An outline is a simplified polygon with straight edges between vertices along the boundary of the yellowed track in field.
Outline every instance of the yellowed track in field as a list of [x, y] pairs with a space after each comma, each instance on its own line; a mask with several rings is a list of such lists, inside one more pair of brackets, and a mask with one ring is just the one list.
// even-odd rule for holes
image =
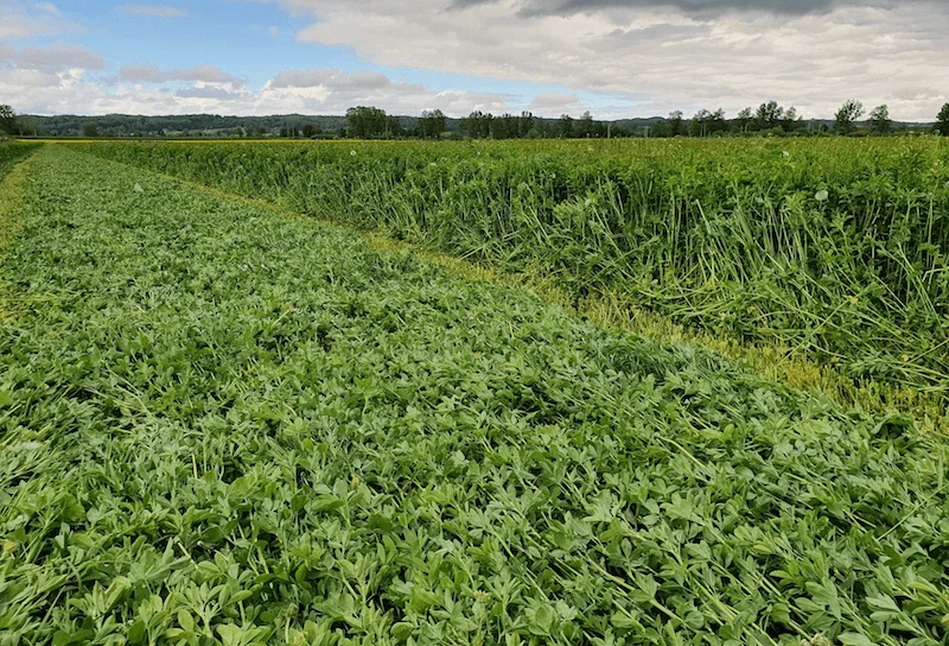
[[26, 185], [30, 169], [36, 150], [17, 163], [13, 168], [0, 182], [0, 259], [2, 259], [2, 250], [7, 244], [11, 235], [15, 231], [17, 223], [15, 217], [16, 212], [21, 208], [26, 192]]
[[[13, 168], [0, 182], [0, 263], [3, 259], [5, 250], [18, 226], [17, 214], [22, 207], [26, 196], [27, 182], [36, 151], [34, 151], [25, 158], [17, 163]], [[4, 299], [0, 296], [0, 321], [11, 316], [4, 305]], [[0, 277], [0, 295], [3, 291], [3, 281]]]

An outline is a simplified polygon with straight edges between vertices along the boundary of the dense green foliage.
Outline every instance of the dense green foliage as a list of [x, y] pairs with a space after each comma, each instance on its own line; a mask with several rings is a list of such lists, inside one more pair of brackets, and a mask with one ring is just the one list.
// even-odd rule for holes
[[839, 132], [846, 133], [853, 131], [855, 127], [856, 120], [865, 113], [865, 109], [862, 103], [854, 99], [850, 99], [844, 103], [835, 115], [835, 127]]
[[397, 143], [242, 144], [99, 144], [85, 149], [94, 153], [259, 198], [279, 200], [297, 210], [400, 237], [513, 270], [541, 269], [577, 298], [596, 290], [617, 289], [632, 295], [641, 305], [685, 323], [759, 343], [784, 345], [826, 362], [859, 381], [882, 380], [945, 392], [949, 384], [949, 144], [931, 137], [923, 139], [769, 141], [755, 140], [701, 141]]
[[831, 404], [764, 382], [694, 347], [670, 347], [594, 327], [526, 293], [452, 276], [405, 253], [375, 254], [357, 237], [308, 219], [278, 216], [148, 173], [51, 145], [33, 157], [29, 200], [0, 271], [4, 283], [0, 352], [0, 643], [346, 644], [785, 644], [822, 634], [843, 644], [934, 645], [947, 640], [949, 519], [945, 475], [949, 447], [895, 418], [877, 420], [840, 414]]
[[337, 131], [345, 127], [345, 116], [312, 116], [296, 114], [264, 116], [225, 116], [208, 114], [155, 116], [116, 114], [94, 116], [72, 115], [35, 116], [41, 134], [48, 136], [81, 136], [87, 128], [94, 128], [98, 136], [198, 136], [210, 134], [221, 136], [275, 136], [292, 128], [294, 132], [302, 132], [306, 129], [321, 131]]
[[[729, 120], [721, 110], [701, 110], [690, 118], [677, 111], [666, 118], [660, 116], [620, 119], [609, 121], [595, 120], [588, 114], [575, 118], [565, 115], [558, 118], [544, 118], [530, 113], [493, 115], [476, 111], [463, 118], [446, 117], [437, 110], [417, 116], [387, 115], [372, 128], [366, 130], [359, 124], [355, 129], [346, 116], [293, 114], [261, 116], [226, 116], [206, 114], [156, 116], [115, 114], [91, 116], [73, 115], [19, 116], [18, 134], [62, 137], [91, 136], [108, 137], [309, 137], [326, 138], [341, 136], [376, 138], [432, 137], [436, 133], [446, 132], [455, 137], [503, 139], [520, 138], [579, 138], [750, 135], [818, 135], [833, 130], [834, 119], [803, 119], [792, 109], [785, 110], [773, 100], [762, 104], [756, 111], [748, 107]], [[912, 132], [930, 132], [933, 123], [891, 121], [890, 125], [894, 130]], [[859, 123], [860, 127], [879, 132], [872, 120]], [[358, 107], [353, 110], [383, 112], [377, 108]]]
[[937, 121], [935, 125], [935, 130], [939, 132], [943, 136], [949, 136], [949, 103], [945, 103], [937, 116]]
[[5, 104], [0, 104], [0, 133], [8, 135], [12, 135], [17, 134], [18, 128], [16, 115], [10, 106]]
[[38, 148], [39, 144], [34, 143], [6, 142], [0, 141], [0, 180], [12, 169], [13, 165]]

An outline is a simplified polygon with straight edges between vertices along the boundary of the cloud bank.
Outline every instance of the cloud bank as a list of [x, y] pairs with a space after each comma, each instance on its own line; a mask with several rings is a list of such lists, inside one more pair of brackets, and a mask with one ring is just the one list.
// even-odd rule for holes
[[162, 6], [139, 4], [126, 4], [119, 7], [126, 14], [145, 16], [164, 18], [177, 18], [189, 16], [190, 12], [180, 8], [169, 6]]
[[58, 41], [47, 47], [18, 48], [0, 41], [0, 96], [9, 97], [18, 112], [41, 114], [80, 113], [185, 114], [199, 112], [254, 115], [295, 112], [312, 113], [343, 113], [349, 107], [359, 104], [382, 106], [391, 113], [417, 114], [424, 110], [437, 108], [451, 114], [465, 114], [472, 109], [499, 112], [509, 110], [508, 97], [498, 94], [432, 90], [423, 84], [391, 79], [379, 72], [343, 72], [337, 69], [320, 67], [282, 70], [258, 90], [250, 90], [243, 79], [211, 65], [198, 65], [188, 68], [162, 69], [154, 65], [124, 65], [117, 75], [93, 75], [106, 66], [100, 52]]
[[[250, 88], [246, 76], [256, 59], [248, 56], [245, 69], [224, 69], [195, 60], [193, 66], [160, 67], [151, 62], [107, 61], [98, 51], [63, 40], [36, 44], [49, 37], [64, 38], [81, 29], [52, 3], [11, 0], [0, 6], [0, 94], [21, 112], [100, 112], [269, 114], [282, 112], [341, 113], [353, 105], [376, 105], [391, 113], [414, 114], [436, 108], [457, 117], [475, 110], [501, 112], [529, 109], [543, 116], [578, 115], [588, 108], [599, 118], [663, 115], [677, 108], [688, 116], [703, 108], [723, 108], [729, 115], [773, 98], [811, 118], [829, 118], [845, 99], [858, 98], [869, 107], [886, 103], [895, 119], [929, 121], [949, 98], [949, 6], [944, 0], [646, 0], [352, 0], [262, 0], [295, 17], [298, 60], [306, 60], [308, 52], [350, 52], [374, 71], [339, 70], [331, 64], [280, 67]], [[517, 92], [446, 90], [429, 73], [453, 75], [453, 88], [469, 79], [483, 89], [500, 80]], [[156, 17], [180, 17], [182, 10], [166, 5], [121, 5], [123, 12]], [[185, 29], [181, 21], [161, 21], [162, 29]], [[278, 36], [288, 28], [272, 27], [269, 32]], [[406, 79], [405, 75], [428, 79], [423, 83]], [[238, 2], [231, 13], [240, 15]]]
[[215, 66], [207, 65], [199, 65], [183, 69], [175, 69], [164, 71], [153, 65], [126, 65], [119, 70], [119, 79], [125, 81], [147, 83], [167, 83], [173, 81], [189, 81], [207, 83], [225, 83], [237, 87], [243, 87], [245, 81], [239, 77], [224, 72]]
[[730, 113], [771, 98], [796, 106], [809, 116], [829, 117], [848, 97], [859, 97], [869, 105], [889, 103], [892, 114], [905, 119], [931, 119], [949, 93], [949, 3], [926, 0], [869, 0], [544, 0], [405, 0], [397, 4], [382, 0], [279, 0], [278, 5], [297, 15], [311, 15], [314, 23], [298, 32], [299, 41], [354, 50], [361, 59], [376, 64], [498, 79], [559, 85], [566, 89], [621, 97], [641, 115], [663, 114], [676, 107], [689, 114], [701, 108], [725, 108]]

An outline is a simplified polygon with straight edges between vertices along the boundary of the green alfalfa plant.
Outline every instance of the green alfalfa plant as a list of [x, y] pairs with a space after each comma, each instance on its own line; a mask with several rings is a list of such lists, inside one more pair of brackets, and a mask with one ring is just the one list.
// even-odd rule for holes
[[[240, 146], [242, 175], [258, 196], [275, 195], [314, 214], [395, 235], [441, 250], [515, 271], [531, 263], [572, 282], [580, 295], [592, 289], [641, 289], [641, 305], [695, 324], [746, 336], [751, 343], [767, 342], [767, 329], [755, 330], [757, 317], [765, 315], [780, 323], [779, 344], [791, 337], [818, 339], [800, 346], [814, 358], [852, 357], [858, 363], [879, 356], [902, 361], [901, 340], [929, 334], [938, 315], [926, 303], [941, 303], [944, 237], [935, 223], [946, 194], [938, 189], [943, 152], [937, 147], [893, 139], [871, 144], [841, 140], [781, 143], [781, 149], [767, 142], [595, 142], [587, 148], [568, 143], [528, 142], [468, 144], [458, 147], [423, 144], [368, 145], [354, 158], [345, 144]], [[184, 173], [198, 167], [205, 182], [225, 181], [216, 159], [230, 165], [238, 146], [224, 143], [113, 150], [118, 155], [145, 153], [178, 158]], [[908, 353], [928, 366], [905, 374], [919, 386], [942, 388], [925, 374], [939, 370], [937, 353]], [[698, 297], [714, 309], [715, 318], [680, 306]], [[839, 305], [871, 284], [853, 316], [843, 316], [852, 306]], [[871, 320], [883, 336], [858, 339], [861, 321]], [[557, 213], [573, 204], [585, 212], [560, 223]], [[741, 302], [751, 299], [751, 318], [741, 313]], [[937, 348], [939, 340], [920, 339], [918, 345]]]

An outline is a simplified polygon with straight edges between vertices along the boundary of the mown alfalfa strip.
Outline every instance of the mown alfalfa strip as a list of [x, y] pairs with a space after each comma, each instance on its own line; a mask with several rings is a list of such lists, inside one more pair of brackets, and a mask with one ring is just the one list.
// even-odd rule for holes
[[[808, 358], [806, 350], [761, 342], [744, 341], [723, 330], [706, 330], [676, 322], [672, 317], [649, 310], [631, 293], [618, 287], [590, 288], [583, 297], [577, 297], [557, 285], [542, 267], [532, 264], [520, 271], [509, 271], [492, 265], [489, 261], [483, 264], [414, 242], [394, 239], [379, 231], [365, 231], [357, 227], [313, 213], [304, 214], [288, 199], [269, 200], [253, 198], [167, 173], [159, 174], [186, 184], [208, 194], [228, 199], [285, 217], [310, 217], [330, 226], [362, 236], [374, 249], [397, 252], [407, 251], [466, 278], [492, 281], [528, 290], [549, 302], [568, 308], [601, 326], [625, 330], [667, 343], [691, 343], [705, 347], [726, 358], [740, 362], [757, 374], [795, 388], [828, 396], [844, 407], [856, 407], [877, 413], [902, 412], [912, 415], [922, 429], [949, 431], [943, 394], [929, 393], [909, 385], [872, 380], [861, 383], [843, 374], [833, 367]], [[112, 163], [125, 164], [129, 162], [103, 158]]]
[[[27, 157], [22, 161], [14, 162], [11, 170], [0, 181], [0, 263], [2, 263], [6, 249], [19, 224], [18, 214], [22, 210], [27, 192], [27, 184], [33, 160], [32, 153], [36, 151], [28, 149], [24, 153]], [[3, 277], [0, 272], [0, 321], [11, 316], [5, 304], [6, 300]]]

